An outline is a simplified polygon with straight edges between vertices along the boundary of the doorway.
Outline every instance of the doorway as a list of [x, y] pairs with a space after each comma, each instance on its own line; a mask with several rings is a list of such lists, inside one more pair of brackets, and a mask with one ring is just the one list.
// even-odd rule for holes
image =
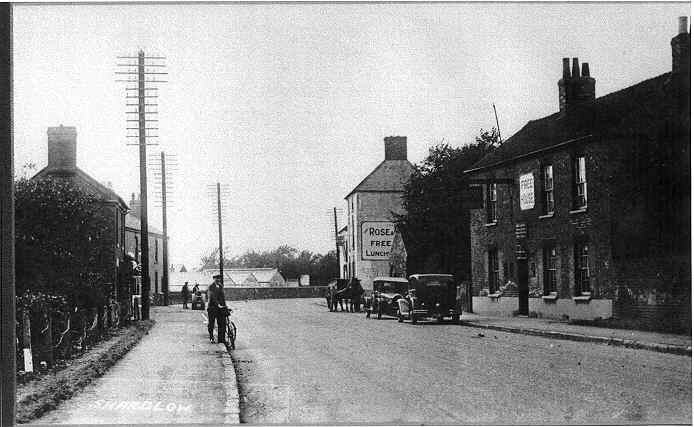
[[518, 269], [518, 294], [519, 302], [518, 311], [519, 315], [528, 315], [529, 311], [529, 279], [528, 262], [527, 258], [517, 259]]

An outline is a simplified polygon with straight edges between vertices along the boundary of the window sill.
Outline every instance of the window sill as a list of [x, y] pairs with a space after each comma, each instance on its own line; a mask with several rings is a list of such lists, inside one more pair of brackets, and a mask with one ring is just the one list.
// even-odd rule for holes
[[554, 217], [554, 212], [551, 213], [539, 216], [538, 218], [541, 219], [551, 218]]
[[489, 227], [498, 225], [498, 221], [493, 222], [484, 224], [486, 226], [484, 227]]
[[585, 208], [574, 209], [576, 210], [570, 210], [569, 213], [572, 214], [586, 213], [587, 211], [587, 207], [583, 207]]
[[576, 296], [572, 298], [574, 302], [579, 303], [586, 303], [590, 301], [592, 297], [591, 293], [587, 292], [588, 293], [584, 292], [581, 296]]
[[542, 299], [546, 301], [554, 301], [558, 299], [558, 295], [556, 292], [552, 292], [548, 295], [546, 295], [542, 296]]

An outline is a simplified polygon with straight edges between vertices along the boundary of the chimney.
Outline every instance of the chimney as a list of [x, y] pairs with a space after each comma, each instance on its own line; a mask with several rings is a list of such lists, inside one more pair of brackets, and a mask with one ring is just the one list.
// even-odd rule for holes
[[571, 62], [571, 71], [569, 68], [570, 58], [563, 58], [562, 65], [563, 65], [562, 78], [558, 81], [560, 112], [565, 113], [572, 107], [587, 102], [595, 101], [595, 80], [590, 75], [589, 67], [588, 63], [584, 63], [579, 67], [579, 62], [578, 58], [574, 58]]
[[56, 171], [64, 171], [73, 172], [76, 168], [76, 127], [65, 127], [61, 125], [58, 127], [49, 127], [47, 131], [48, 147], [48, 169]]
[[687, 24], [688, 18], [684, 16], [679, 18], [678, 34], [671, 40], [672, 54], [672, 70], [673, 74], [682, 73], [690, 73], [690, 63], [691, 59], [690, 46], [690, 34], [688, 31]]
[[384, 138], [385, 148], [385, 160], [407, 160], [407, 137], [403, 136], [392, 136]]
[[141, 204], [138, 196], [137, 200], [134, 193], [131, 194], [131, 199], [129, 205], [130, 209], [134, 212], [131, 213], [138, 218], [142, 217], [141, 216]]

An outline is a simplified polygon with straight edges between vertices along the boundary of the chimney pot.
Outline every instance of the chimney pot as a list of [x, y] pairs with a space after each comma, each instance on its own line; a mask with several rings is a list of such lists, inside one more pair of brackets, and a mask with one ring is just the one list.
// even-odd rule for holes
[[564, 79], [569, 79], [571, 75], [570, 74], [570, 58], [563, 58], [563, 73], [562, 75]]
[[679, 29], [678, 34], [686, 34], [688, 31], [688, 17], [686, 16], [683, 16], [679, 17]]
[[574, 57], [572, 61], [572, 78], [578, 78], [579, 76], [579, 63], [578, 58]]
[[407, 136], [391, 136], [384, 138], [385, 154], [385, 160], [407, 160]]
[[584, 77], [590, 77], [589, 65], [587, 62], [583, 62], [585, 63], [582, 63], [581, 76]]

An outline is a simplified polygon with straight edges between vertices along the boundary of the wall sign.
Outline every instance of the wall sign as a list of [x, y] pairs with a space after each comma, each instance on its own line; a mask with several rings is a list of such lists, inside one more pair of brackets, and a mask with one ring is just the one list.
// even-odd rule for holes
[[534, 197], [534, 180], [533, 173], [529, 173], [520, 176], [519, 180], [520, 194], [520, 210], [526, 210], [533, 209], [535, 200]]
[[361, 239], [362, 259], [367, 260], [388, 260], [391, 252], [395, 231], [395, 226], [393, 222], [383, 221], [366, 221], [361, 224]]

